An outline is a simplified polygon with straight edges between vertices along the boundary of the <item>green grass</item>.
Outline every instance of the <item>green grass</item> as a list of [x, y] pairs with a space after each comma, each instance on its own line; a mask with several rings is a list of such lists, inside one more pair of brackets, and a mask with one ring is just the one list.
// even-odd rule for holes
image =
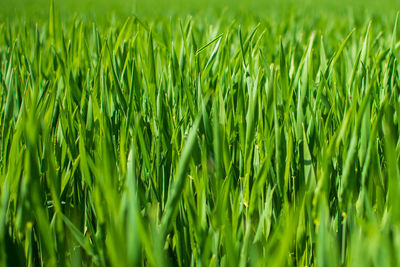
[[379, 5], [371, 1], [349, 4], [305, 1], [301, 3], [248, 1], [225, 7], [226, 3], [199, 2], [168, 7], [155, 1], [96, 5], [89, 1], [51, 2], [16, 1], [0, 19], [0, 266], [400, 266], [400, 99], [399, 30], [396, 3], [388, 0]]

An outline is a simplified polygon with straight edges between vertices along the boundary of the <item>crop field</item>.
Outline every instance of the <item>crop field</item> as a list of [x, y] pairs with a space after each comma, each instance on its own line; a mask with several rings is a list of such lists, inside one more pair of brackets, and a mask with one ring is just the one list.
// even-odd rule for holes
[[224, 0], [220, 2], [171, 0], [167, 1], [17, 0], [0, 0], [0, 266], [241, 266], [400, 266], [400, 29], [398, 13], [400, 3], [391, 0], [377, 1], [300, 1]]

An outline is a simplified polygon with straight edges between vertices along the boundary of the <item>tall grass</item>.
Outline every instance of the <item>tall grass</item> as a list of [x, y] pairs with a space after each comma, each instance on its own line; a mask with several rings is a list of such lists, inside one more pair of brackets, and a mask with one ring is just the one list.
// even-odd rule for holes
[[399, 127], [400, 123], [398, 19], [392, 11], [339, 12], [322, 9], [317, 13], [300, 10], [261, 16], [261, 11], [247, 13], [229, 8], [224, 11], [198, 11], [189, 16], [182, 12], [172, 15], [112, 17], [92, 19], [61, 14], [52, 0], [46, 17], [28, 17], [4, 18], [0, 23], [0, 266], [7, 266], [360, 266], [400, 266], [400, 150]]

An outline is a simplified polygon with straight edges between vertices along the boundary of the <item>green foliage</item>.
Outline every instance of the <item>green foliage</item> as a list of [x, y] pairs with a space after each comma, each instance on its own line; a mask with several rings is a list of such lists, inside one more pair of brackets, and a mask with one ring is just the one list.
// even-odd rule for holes
[[[0, 266], [304, 266], [400, 266], [400, 102], [398, 20], [388, 2], [380, 8], [353, 12], [349, 9], [314, 6], [316, 13], [306, 9], [281, 11], [286, 5], [274, 3], [272, 9], [253, 10], [255, 1], [225, 9], [209, 6], [194, 12], [159, 13], [151, 0], [145, 12], [132, 15], [93, 17], [81, 15], [73, 16], [57, 7], [58, 1], [50, 0], [45, 15], [26, 16], [22, 13], [14, 18], [4, 15], [0, 27]], [[148, 15], [153, 5], [155, 16]]]

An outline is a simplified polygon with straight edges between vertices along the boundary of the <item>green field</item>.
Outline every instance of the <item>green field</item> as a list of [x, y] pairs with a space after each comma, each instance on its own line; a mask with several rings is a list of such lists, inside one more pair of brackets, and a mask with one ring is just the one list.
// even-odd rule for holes
[[400, 30], [398, 14], [400, 3], [396, 1], [323, 1], [301, 0], [194, 1], [172, 0], [167, 1], [21, 0], [0, 0], [0, 266], [361, 266], [400, 266]]

